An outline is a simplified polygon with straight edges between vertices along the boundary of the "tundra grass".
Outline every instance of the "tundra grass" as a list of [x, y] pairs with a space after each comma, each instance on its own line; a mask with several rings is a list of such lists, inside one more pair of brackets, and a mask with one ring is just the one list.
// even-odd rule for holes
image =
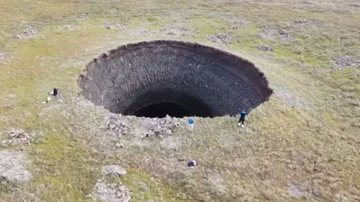
[[[334, 59], [347, 54], [356, 60], [360, 59], [360, 46], [359, 9], [349, 6], [357, 1], [325, 1], [308, 5], [302, 1], [271, 1], [271, 3], [246, 1], [198, 1], [190, 3], [186, 1], [165, 2], [152, 0], [140, 1], [47, 1], [39, 0], [30, 2], [3, 0], [0, 4], [0, 51], [12, 56], [5, 62], [0, 62], [0, 140], [5, 138], [9, 128], [21, 128], [43, 134], [40, 142], [27, 147], [12, 147], [7, 149], [24, 149], [32, 162], [28, 169], [35, 175], [29, 183], [13, 185], [14, 189], [2, 188], [0, 192], [0, 201], [25, 201], [38, 199], [44, 201], [89, 201], [88, 195], [101, 175], [101, 167], [110, 159], [128, 168], [128, 174], [121, 181], [133, 191], [133, 201], [149, 199], [164, 201], [188, 199], [203, 201], [280, 201], [349, 199], [355, 201], [360, 197], [360, 174], [357, 168], [360, 164], [359, 116], [360, 78], [359, 63], [349, 67], [339, 67], [334, 64]], [[194, 31], [192, 36], [168, 38], [203, 43], [233, 52], [255, 63], [265, 74], [275, 92], [270, 101], [251, 112], [247, 120], [246, 129], [237, 128], [235, 117], [225, 117], [213, 119], [197, 119], [194, 133], [190, 134], [183, 128], [175, 131], [173, 136], [181, 138], [182, 144], [180, 151], [163, 150], [159, 145], [162, 139], [142, 140], [151, 147], [131, 147], [127, 150], [107, 152], [106, 148], [89, 143], [93, 136], [106, 138], [100, 122], [106, 114], [101, 110], [76, 104], [78, 90], [76, 79], [87, 63], [100, 54], [125, 43], [154, 39], [163, 39], [160, 29], [178, 23]], [[283, 30], [295, 39], [283, 42], [277, 38], [269, 39], [260, 36], [266, 28]], [[53, 102], [42, 104], [52, 87], [58, 87], [64, 91], [64, 103]], [[229, 44], [211, 42], [208, 37], [229, 32], [233, 38]], [[183, 170], [184, 162], [178, 162], [178, 158], [197, 159], [200, 165], [193, 171]], [[14, 35], [23, 33], [26, 26], [30, 26], [38, 32], [29, 39], [15, 39]], [[104, 22], [124, 24], [123, 30], [109, 30], [104, 27]], [[245, 24], [234, 29], [231, 22], [235, 18], [245, 20]], [[299, 199], [291, 195], [291, 187], [295, 187], [303, 194]], [[257, 45], [270, 45], [275, 50], [266, 52], [258, 49]], [[150, 191], [144, 192], [138, 182], [150, 187]], [[30, 198], [17, 197], [20, 192], [29, 194]], [[145, 34], [138, 34], [139, 29], [146, 30]], [[130, 136], [128, 141], [139, 141]], [[294, 21], [307, 21], [300, 25]]]

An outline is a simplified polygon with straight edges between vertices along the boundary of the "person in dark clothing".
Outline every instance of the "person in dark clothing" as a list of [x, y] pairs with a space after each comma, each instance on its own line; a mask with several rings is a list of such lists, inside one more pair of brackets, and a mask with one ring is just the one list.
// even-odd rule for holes
[[192, 168], [196, 166], [197, 164], [198, 163], [194, 160], [190, 160], [189, 162], [188, 160], [188, 165], [187, 163], [188, 167]]
[[59, 89], [55, 88], [54, 87], [52, 95], [56, 97], [58, 94], [58, 90]]
[[52, 92], [51, 93], [51, 94], [56, 100], [58, 98], [59, 94], [60, 93], [58, 88], [53, 88]]
[[241, 111], [240, 114], [240, 118], [238, 123], [239, 127], [241, 124], [241, 127], [244, 127], [245, 117], [247, 114], [245, 111]]

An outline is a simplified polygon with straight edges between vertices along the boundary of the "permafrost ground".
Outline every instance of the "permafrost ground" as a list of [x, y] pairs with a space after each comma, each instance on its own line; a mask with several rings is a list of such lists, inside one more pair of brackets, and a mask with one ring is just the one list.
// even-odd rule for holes
[[[360, 121], [360, 2], [356, 0], [232, 0], [222, 1], [114, 0], [110, 1], [60, 0], [0, 0], [0, 201], [12, 202], [45, 201], [183, 201], [189, 202], [206, 201], [334, 201], [339, 202], [360, 201]], [[237, 126], [238, 117], [222, 115], [234, 113], [247, 102], [235, 96], [244, 94], [255, 104], [246, 106], [251, 109], [243, 128]], [[188, 131], [187, 118], [145, 118], [136, 116], [165, 116], [165, 112], [178, 117], [196, 113], [205, 117], [195, 117], [194, 131]], [[47, 102], [48, 92], [55, 87], [60, 89], [60, 97]], [[262, 87], [274, 90], [267, 102], [263, 92]], [[173, 82], [167, 90], [174, 93], [163, 94], [165, 79]], [[185, 92], [179, 102], [173, 95], [181, 90]], [[186, 78], [181, 88], [173, 89], [175, 85], [183, 82], [176, 77]], [[202, 96], [208, 94], [206, 86], [216, 89], [207, 98]], [[198, 164], [191, 169], [186, 165], [192, 159]], [[242, 85], [225, 89], [231, 84], [237, 82]], [[92, 61], [84, 73], [85, 66], [97, 56], [97, 62]], [[82, 71], [84, 79], [78, 79]], [[215, 88], [223, 88], [224, 94]], [[140, 71], [149, 71], [150, 76]], [[136, 96], [126, 98], [134, 92]], [[148, 94], [150, 99], [142, 100]]]

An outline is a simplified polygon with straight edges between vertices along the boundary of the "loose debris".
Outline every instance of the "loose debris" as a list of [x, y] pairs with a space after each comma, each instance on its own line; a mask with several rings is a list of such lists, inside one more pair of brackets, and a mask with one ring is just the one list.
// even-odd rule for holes
[[182, 144], [181, 139], [179, 137], [173, 136], [169, 136], [171, 137], [167, 137], [163, 139], [160, 143], [160, 147], [165, 150], [170, 150], [177, 151], [181, 148]]
[[126, 28], [125, 27], [125, 26], [121, 24], [117, 23], [115, 23], [105, 22], [103, 25], [105, 29], [112, 30], [120, 31]]
[[30, 145], [34, 140], [37, 136], [36, 134], [32, 133], [25, 132], [23, 129], [11, 129], [7, 134], [7, 140], [3, 140], [1, 143], [1, 146], [5, 147], [9, 146], [20, 145]]
[[140, 36], [154, 36], [154, 35], [158, 36], [159, 34], [159, 32], [157, 31], [151, 31], [143, 27], [147, 25], [145, 24], [143, 24], [143, 25], [133, 31], [134, 34]]
[[51, 101], [52, 100], [50, 96], [48, 96], [46, 100], [41, 103], [44, 104], [45, 104]]
[[107, 124], [107, 129], [110, 130], [114, 131], [118, 137], [120, 137], [129, 133], [129, 128], [125, 122], [119, 116], [116, 115], [108, 117]]
[[124, 175], [127, 173], [125, 169], [120, 166], [116, 165], [106, 165], [108, 166], [103, 166], [102, 171], [103, 177], [98, 180], [94, 187], [93, 192], [89, 196], [96, 200], [100, 200], [110, 202], [127, 202], [131, 200], [131, 192], [126, 186], [122, 185], [119, 183], [110, 183], [106, 178], [106, 176], [120, 177]]
[[[140, 124], [132, 125], [132, 117], [128, 117], [120, 115], [114, 114], [110, 114], [105, 120], [106, 126], [106, 130], [113, 131], [118, 139], [125, 135], [135, 135], [140, 138], [159, 137], [165, 137], [173, 135], [173, 129], [180, 127], [180, 124], [178, 120], [169, 116], [162, 118], [146, 118], [142, 119]], [[121, 148], [124, 146], [119, 142], [116, 147]]]
[[7, 55], [3, 52], [0, 52], [0, 61], [4, 60], [5, 59]]
[[225, 18], [224, 20], [228, 21], [231, 25], [230, 29], [234, 30], [237, 29], [241, 28], [249, 24], [249, 22], [245, 19], [241, 17], [233, 17], [235, 18], [231, 18], [229, 19]]
[[102, 180], [99, 180], [95, 185], [94, 190], [90, 196], [96, 200], [99, 200], [109, 202], [126, 202], [130, 201], [131, 197], [131, 193], [129, 189], [126, 187], [122, 185], [111, 183], [107, 183]]
[[89, 18], [89, 17], [88, 13], [81, 13], [78, 17], [79, 20], [85, 20]]
[[37, 36], [38, 32], [36, 29], [29, 25], [28, 25], [23, 32], [14, 36], [15, 39], [19, 39], [20, 40], [33, 38]]
[[75, 31], [76, 29], [77, 28], [73, 25], [64, 25], [63, 28], [63, 30], [68, 31]]
[[290, 184], [288, 188], [288, 194], [293, 197], [298, 199], [305, 198], [306, 194], [305, 192], [301, 190], [301, 187], [291, 184]]
[[0, 193], [2, 192], [6, 192], [10, 191], [11, 187], [11, 183], [10, 182], [6, 177], [2, 176], [0, 176]]
[[246, 26], [250, 23], [248, 20], [241, 16], [227, 15], [225, 15], [218, 18], [220, 19], [228, 24], [229, 27], [230, 25], [230, 29], [234, 30], [245, 27]]
[[210, 190], [218, 195], [222, 195], [226, 194], [229, 190], [229, 187], [228, 187], [226, 182], [223, 177], [219, 174], [214, 172], [209, 172], [207, 176], [207, 183], [210, 188]]
[[169, 117], [171, 116], [167, 116], [164, 118], [159, 119], [157, 118], [149, 119], [145, 119], [145, 135], [144, 133], [142, 137], [154, 137], [152, 136], [160, 137], [169, 136], [173, 134], [172, 130], [173, 131], [176, 128], [180, 126], [179, 122], [174, 118]]
[[1, 52], [0, 50], [0, 63], [6, 62], [10, 57], [9, 55], [4, 52]]
[[208, 39], [209, 40], [213, 42], [218, 43], [226, 44], [226, 45], [232, 42], [233, 38], [233, 35], [230, 33], [220, 33], [218, 34], [209, 36]]
[[345, 67], [346, 66], [355, 66], [360, 67], [360, 61], [358, 62], [354, 60], [351, 56], [345, 55], [346, 56], [342, 56], [335, 59], [335, 64], [341, 66]]
[[106, 175], [117, 176], [119, 177], [127, 174], [127, 171], [125, 169], [120, 166], [116, 165], [106, 165], [108, 166], [103, 166], [102, 171], [103, 174]]
[[326, 23], [323, 21], [311, 19], [306, 19], [302, 18], [294, 21], [290, 24], [289, 25], [288, 27], [292, 27], [291, 28], [296, 30], [311, 29], [318, 29], [319, 27], [323, 27], [325, 26], [330, 27], [335, 26], [334, 24], [330, 23]]
[[264, 51], [274, 51], [272, 47], [267, 45], [260, 45], [256, 47], [259, 48], [257, 49]]
[[0, 179], [2, 179], [2, 181], [20, 182], [24, 182], [28, 181], [32, 178], [32, 174], [25, 168], [25, 166], [28, 162], [24, 154], [20, 152], [12, 151], [0, 151]]
[[265, 27], [262, 33], [260, 33], [260, 36], [265, 39], [276, 40], [274, 39], [279, 39], [284, 42], [294, 41], [294, 37], [289, 33], [284, 30], [278, 30], [274, 28]]
[[169, 26], [164, 28], [160, 30], [160, 32], [170, 36], [178, 36], [176, 37], [183, 36], [191, 36], [195, 35], [196, 32], [194, 30], [186, 28], [182, 25], [171, 25]]
[[304, 110], [304, 109], [308, 109], [311, 104], [308, 99], [304, 96], [299, 96], [301, 95], [297, 92], [291, 89], [287, 88], [283, 86], [274, 86], [274, 89], [273, 87], [275, 94], [273, 95], [281, 100], [281, 101], [289, 106], [298, 108]]
[[117, 142], [115, 145], [115, 148], [123, 148], [125, 146], [121, 143]]

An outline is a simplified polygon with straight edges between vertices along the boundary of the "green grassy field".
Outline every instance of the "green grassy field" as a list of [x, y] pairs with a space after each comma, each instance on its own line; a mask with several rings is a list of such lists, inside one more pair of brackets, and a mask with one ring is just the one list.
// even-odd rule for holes
[[[360, 201], [360, 3], [355, 0], [320, 0], [313, 2], [302, 0], [291, 1], [287, 0], [255, 1], [239, 0], [215, 1], [203, 0], [195, 1], [131, 0], [127, 1], [67, 0], [1, 0], [0, 5], [0, 140], [6, 139], [7, 132], [12, 128], [21, 128], [41, 135], [40, 141], [27, 146], [0, 147], [0, 151], [9, 150], [23, 151], [31, 162], [26, 168], [33, 173], [32, 181], [0, 186], [0, 201], [92, 201], [89, 195], [100, 176], [101, 166], [111, 164], [119, 164], [129, 171], [120, 181], [132, 191], [132, 201]], [[274, 91], [270, 100], [252, 111], [248, 118], [246, 130], [238, 128], [235, 117], [199, 118], [192, 135], [183, 126], [176, 129], [172, 135], [180, 144], [177, 150], [161, 147], [162, 138], [141, 139], [131, 135], [118, 139], [112, 138], [111, 132], [104, 130], [104, 121], [109, 112], [100, 107], [96, 107], [78, 95], [79, 89], [76, 80], [87, 63], [100, 54], [124, 44], [155, 39], [166, 39], [196, 42], [226, 50], [251, 61], [264, 73]], [[56, 86], [60, 88], [63, 96], [63, 102], [42, 103], [47, 97], [47, 92]], [[195, 169], [189, 170], [179, 158], [195, 159], [200, 163]], [[347, 55], [353, 60], [348, 64], [338, 65], [336, 60]], [[123, 149], [112, 149], [114, 141], [125, 143]], [[141, 122], [140, 118], [126, 117], [133, 126]], [[274, 51], [264, 51], [257, 49], [261, 45], [271, 46]], [[211, 40], [223, 34], [226, 39]], [[110, 25], [110, 29], [105, 28], [106, 23]]]

